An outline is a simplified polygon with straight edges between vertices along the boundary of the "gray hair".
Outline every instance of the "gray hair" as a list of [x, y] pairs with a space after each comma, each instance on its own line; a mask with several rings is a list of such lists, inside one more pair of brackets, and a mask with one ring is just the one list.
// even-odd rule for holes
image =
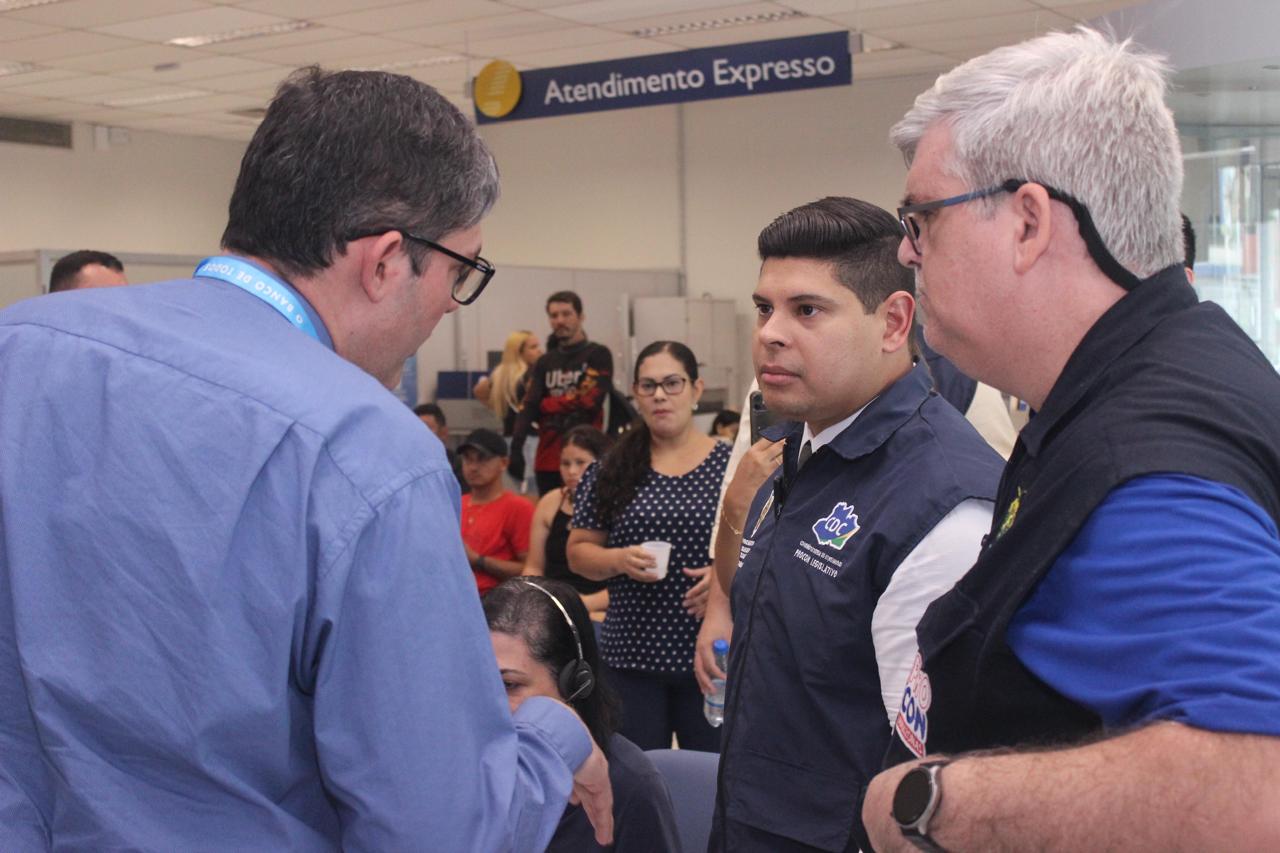
[[[1041, 182], [1078, 199], [1089, 211], [1107, 249], [1127, 269], [1142, 279], [1181, 260], [1180, 201], [1183, 177], [1181, 153], [1172, 114], [1164, 102], [1169, 67], [1163, 57], [1140, 50], [1127, 39], [1121, 42], [1082, 26], [1074, 33], [1053, 33], [977, 57], [939, 77], [892, 129], [889, 137], [911, 162], [922, 135], [937, 122], [946, 122], [952, 133], [952, 160], [942, 168], [979, 190], [1013, 178]], [[993, 199], [985, 207], [990, 211], [998, 201]]]
[[[312, 274], [328, 266], [354, 235], [384, 229], [403, 228], [430, 239], [477, 224], [498, 198], [498, 172], [493, 158], [471, 122], [434, 88], [410, 78], [381, 72], [342, 71], [331, 73], [312, 67], [296, 72], [283, 82], [245, 153], [229, 210], [229, 221], [221, 242], [225, 248], [268, 259], [288, 275]], [[417, 269], [428, 250], [410, 242], [408, 252]]]

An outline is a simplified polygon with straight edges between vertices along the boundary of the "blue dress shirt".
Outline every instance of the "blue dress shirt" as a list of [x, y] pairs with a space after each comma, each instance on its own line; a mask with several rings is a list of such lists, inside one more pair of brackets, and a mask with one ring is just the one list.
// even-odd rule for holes
[[41, 296], [0, 312], [0, 850], [484, 850], [541, 850], [559, 823], [576, 769], [591, 749], [585, 729], [567, 709], [547, 699], [527, 701], [512, 722], [458, 531], [458, 488], [440, 442], [376, 380], [290, 324], [254, 296], [219, 281], [190, 280]]

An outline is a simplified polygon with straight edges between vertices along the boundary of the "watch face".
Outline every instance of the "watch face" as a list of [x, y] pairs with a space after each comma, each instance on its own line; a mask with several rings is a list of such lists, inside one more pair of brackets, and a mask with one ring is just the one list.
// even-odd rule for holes
[[914, 825], [924, 814], [929, 805], [933, 788], [931, 776], [928, 770], [922, 767], [916, 767], [903, 776], [895, 792], [892, 809], [893, 816], [898, 823], [904, 825]]

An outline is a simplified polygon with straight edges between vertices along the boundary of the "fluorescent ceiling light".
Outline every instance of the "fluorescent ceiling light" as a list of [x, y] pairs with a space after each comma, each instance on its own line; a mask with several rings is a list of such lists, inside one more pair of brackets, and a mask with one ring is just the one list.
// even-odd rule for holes
[[0, 0], [0, 12], [5, 12], [17, 10], [63, 2], [63, 0]]
[[434, 57], [390, 62], [350, 69], [358, 71], [395, 71], [413, 68], [450, 64], [464, 61], [467, 57], [459, 55], [443, 55]]
[[202, 47], [210, 45], [251, 38], [288, 33], [306, 29], [316, 25], [312, 22], [303, 20], [295, 20], [260, 26], [234, 29], [216, 33], [175, 38], [168, 40], [166, 44], [185, 47]]
[[0, 62], [0, 77], [11, 76], [28, 73], [39, 70], [39, 66], [30, 63], [20, 62]]
[[630, 35], [647, 38], [725, 28], [745, 25], [776, 22], [790, 19], [808, 17], [805, 13], [794, 10], [744, 15], [698, 21], [682, 24], [646, 28], [630, 31]]
[[184, 90], [182, 91], [142, 96], [114, 98], [101, 102], [101, 106], [120, 108], [148, 105], [184, 100], [205, 96], [212, 93], [201, 90]]

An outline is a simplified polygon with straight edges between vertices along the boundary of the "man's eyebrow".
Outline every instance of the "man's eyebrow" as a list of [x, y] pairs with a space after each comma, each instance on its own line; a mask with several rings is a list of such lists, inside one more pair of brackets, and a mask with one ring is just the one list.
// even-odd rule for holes
[[836, 300], [824, 295], [813, 293], [802, 293], [789, 297], [786, 301], [790, 304], [811, 304], [832, 305], [836, 304]]
[[909, 193], [903, 196], [899, 204], [900, 207], [907, 207], [912, 205], [912, 204], [916, 203], [914, 197]]

